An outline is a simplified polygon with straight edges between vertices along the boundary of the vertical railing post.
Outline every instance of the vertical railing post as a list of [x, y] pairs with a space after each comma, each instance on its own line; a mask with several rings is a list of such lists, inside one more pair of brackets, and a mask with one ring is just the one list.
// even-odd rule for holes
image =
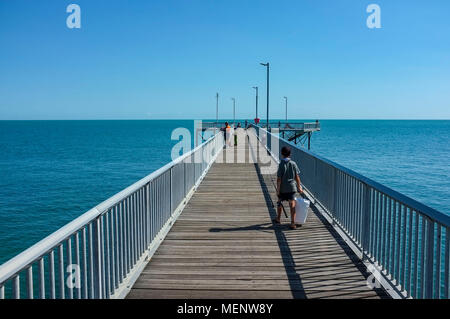
[[318, 182], [318, 178], [317, 163], [318, 159], [315, 157], [313, 158], [314, 166], [314, 176], [312, 185], [312, 189], [311, 190], [314, 195], [314, 204], [318, 199], [318, 191], [317, 193], [318, 188], [316, 186]]
[[169, 198], [170, 196], [169, 203], [169, 208], [170, 214], [168, 215], [172, 216], [173, 210], [172, 211], [173, 207], [172, 207], [173, 205], [172, 201], [173, 199], [173, 193], [172, 184], [173, 186], [172, 179], [172, 173], [173, 165], [169, 170]]
[[438, 222], [437, 225], [437, 233], [436, 235], [437, 239], [437, 243], [436, 250], [437, 248], [436, 255], [436, 277], [434, 289], [436, 297], [436, 299], [440, 299], [441, 283], [441, 268], [442, 270], [441, 259], [442, 255], [441, 246], [442, 241], [441, 240], [441, 226]]
[[191, 157], [192, 159], [193, 175], [193, 187], [195, 187], [196, 181], [195, 174], [196, 176], [195, 170], [196, 172], [195, 154], [194, 152]]
[[370, 241], [370, 214], [371, 204], [370, 187], [366, 184], [364, 184], [364, 199], [363, 206], [362, 239], [362, 258], [364, 261], [369, 253]]
[[148, 248], [152, 240], [151, 235], [151, 215], [150, 196], [150, 181], [146, 186], [146, 212], [147, 220], [146, 218], [147, 224], [147, 233], [146, 248]]
[[39, 294], [41, 299], [45, 299], [46, 298], [45, 293], [45, 275], [44, 262], [44, 258], [42, 257], [39, 261], [39, 278], [40, 276], [39, 284], [40, 282], [39, 289]]
[[184, 199], [187, 195], [186, 182], [186, 162], [187, 161], [183, 160], [183, 174], [184, 190]]
[[426, 275], [426, 282], [425, 299], [429, 299], [433, 298], [433, 291], [434, 275], [433, 277], [434, 271], [434, 222], [430, 219], [427, 218], [426, 221], [428, 226], [427, 235], [427, 252]]
[[33, 279], [33, 273], [32, 266], [30, 266], [27, 271], [27, 288], [28, 298], [30, 299], [34, 299]]
[[13, 281], [13, 298], [16, 299], [20, 299], [20, 277], [18, 273], [14, 278]]
[[336, 215], [337, 203], [337, 169], [333, 167], [333, 175], [332, 173], [333, 179], [333, 189], [331, 193], [332, 193], [333, 199], [333, 208], [331, 212], [332, 216], [332, 221], [334, 226], [336, 224], [335, 219], [336, 221], [335, 213]]
[[49, 255], [49, 268], [50, 288], [50, 299], [56, 299], [56, 286], [55, 279], [56, 273], [55, 275], [54, 255], [54, 251], [52, 250]]
[[66, 286], [65, 279], [64, 259], [64, 254], [63, 243], [59, 244], [59, 269], [60, 293], [60, 297], [61, 299], [65, 299], [65, 284]]
[[103, 287], [102, 286], [102, 264], [101, 251], [102, 253], [101, 244], [101, 216], [99, 216], [94, 222], [93, 228], [94, 232], [93, 241], [94, 241], [93, 250], [94, 250], [93, 257], [93, 263], [94, 269], [93, 273], [94, 277], [94, 294], [93, 299], [102, 299], [103, 295], [102, 294]]
[[445, 251], [444, 256], [445, 260], [444, 265], [444, 294], [443, 298], [448, 299], [450, 296], [450, 286], [449, 282], [450, 272], [450, 228], [446, 226], [445, 231]]

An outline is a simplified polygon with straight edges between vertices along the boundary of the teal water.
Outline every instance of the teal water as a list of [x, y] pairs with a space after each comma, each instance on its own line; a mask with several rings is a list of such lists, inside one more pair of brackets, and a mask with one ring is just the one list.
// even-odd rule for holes
[[[170, 161], [171, 150], [176, 141], [171, 140], [172, 130], [178, 127], [186, 127], [192, 131], [193, 121], [0, 121], [0, 264], [38, 241], [89, 209]], [[312, 150], [321, 155], [371, 178], [445, 213], [449, 213], [450, 173], [449, 161], [450, 155], [450, 121], [321, 121], [322, 131], [313, 135]]]

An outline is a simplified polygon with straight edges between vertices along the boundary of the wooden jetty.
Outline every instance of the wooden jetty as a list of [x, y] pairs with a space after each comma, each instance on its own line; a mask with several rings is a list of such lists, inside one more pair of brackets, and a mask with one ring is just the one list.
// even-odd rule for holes
[[[275, 189], [276, 175], [261, 175], [260, 164], [250, 162], [247, 154], [245, 163], [214, 163], [210, 170], [162, 243], [133, 286], [127, 298], [228, 298], [232, 299], [249, 298], [255, 299], [298, 298], [384, 298], [388, 296], [382, 289], [372, 289], [367, 286], [368, 274], [364, 265], [313, 205], [306, 224], [295, 230], [288, 229], [289, 221], [283, 216], [281, 225], [274, 225], [271, 220], [276, 215], [276, 194]], [[240, 149], [248, 149], [249, 145], [241, 140], [237, 147], [224, 149], [224, 157], [233, 156]], [[259, 144], [251, 147], [263, 147]]]

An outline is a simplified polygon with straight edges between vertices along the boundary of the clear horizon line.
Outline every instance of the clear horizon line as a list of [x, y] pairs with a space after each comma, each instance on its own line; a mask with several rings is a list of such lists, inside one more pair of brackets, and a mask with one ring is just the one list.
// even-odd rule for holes
[[[119, 121], [123, 120], [132, 121], [155, 121], [162, 120], [166, 121], [175, 120], [200, 120], [215, 121], [215, 118], [83, 118], [67, 119], [61, 118], [59, 119], [0, 119], [0, 121]], [[319, 118], [318, 121], [325, 120], [344, 120], [367, 121], [371, 120], [378, 121], [386, 120], [399, 121], [446, 121], [450, 120], [450, 118], [323, 118]], [[309, 118], [292, 118], [288, 120], [311, 120], [315, 121], [317, 119]], [[245, 121], [245, 120], [253, 122], [253, 119], [237, 118], [236, 117], [236, 121]], [[229, 121], [233, 118], [221, 118], [223, 119], [218, 119], [218, 121]], [[270, 121], [285, 121], [285, 119], [270, 119]], [[265, 119], [260, 118], [261, 122], [265, 123]]]

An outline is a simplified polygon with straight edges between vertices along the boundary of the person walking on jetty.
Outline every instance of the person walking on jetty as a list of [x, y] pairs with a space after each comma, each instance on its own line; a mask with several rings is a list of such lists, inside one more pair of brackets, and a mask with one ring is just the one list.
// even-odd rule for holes
[[278, 198], [277, 207], [277, 218], [273, 220], [276, 224], [280, 223], [282, 209], [281, 204], [282, 201], [289, 201], [290, 210], [291, 214], [291, 220], [290, 229], [296, 229], [295, 218], [295, 204], [296, 206], [295, 195], [297, 191], [301, 195], [303, 192], [299, 175], [300, 171], [297, 165], [290, 157], [291, 153], [291, 149], [285, 145], [281, 150], [282, 158], [279, 165], [277, 173], [277, 194]]
[[228, 146], [232, 146], [232, 141], [231, 143], [232, 137], [232, 130], [228, 122], [225, 122], [225, 137], [226, 145]]

